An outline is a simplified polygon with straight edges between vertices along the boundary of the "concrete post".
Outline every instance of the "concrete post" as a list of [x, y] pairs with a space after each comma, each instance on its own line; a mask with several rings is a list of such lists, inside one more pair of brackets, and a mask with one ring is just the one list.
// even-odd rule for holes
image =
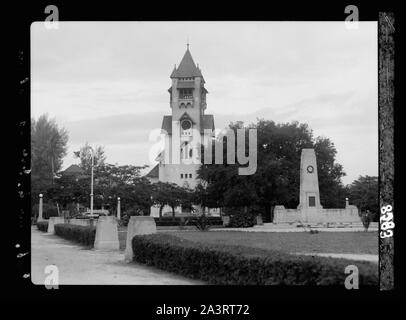
[[120, 220], [121, 220], [121, 210], [120, 197], [118, 197], [117, 200], [117, 219]]
[[63, 224], [64, 222], [64, 218], [62, 217], [50, 217], [49, 219], [47, 232], [52, 234], [56, 233], [55, 232], [54, 226], [57, 224]]
[[349, 199], [347, 198], [345, 198], [345, 207], [347, 208], [349, 205]]
[[44, 221], [43, 216], [43, 195], [41, 194], [39, 194], [39, 210], [38, 217], [37, 221], [40, 222], [40, 221]]
[[125, 253], [125, 261], [130, 263], [133, 259], [132, 240], [135, 235], [140, 235], [151, 234], [156, 233], [156, 224], [154, 218], [150, 216], [131, 216], [128, 225], [127, 229], [127, 233]]
[[113, 216], [99, 216], [96, 227], [96, 233], [94, 247], [97, 250], [119, 250], [118, 227], [117, 218]]

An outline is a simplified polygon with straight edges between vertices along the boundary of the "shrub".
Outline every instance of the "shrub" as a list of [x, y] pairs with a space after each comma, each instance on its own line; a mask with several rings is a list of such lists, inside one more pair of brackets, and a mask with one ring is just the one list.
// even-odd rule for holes
[[119, 226], [127, 226], [131, 216], [142, 216], [143, 214], [143, 207], [138, 206], [134, 206], [124, 211], [124, 212], [120, 220]]
[[224, 285], [337, 285], [342, 287], [347, 276], [344, 271], [349, 264], [356, 264], [359, 270], [359, 284], [364, 286], [369, 285], [378, 286], [378, 267], [371, 263], [332, 258], [292, 255], [277, 251], [264, 250], [255, 248], [218, 245], [204, 245], [166, 234], [147, 235], [135, 236], [132, 240], [134, 256], [134, 261], [157, 267], [161, 269], [208, 282], [209, 284]]
[[[58, 211], [56, 205], [54, 205], [50, 203], [44, 203], [43, 206], [43, 217], [44, 219], [48, 219], [50, 217], [58, 216]], [[38, 217], [39, 210], [39, 206], [40, 205], [36, 204], [32, 207], [32, 210], [31, 215], [35, 217]]]
[[37, 227], [37, 229], [43, 232], [47, 232], [48, 228], [48, 221], [41, 221], [36, 223]]
[[55, 234], [65, 239], [74, 241], [80, 243], [84, 245], [93, 247], [95, 239], [96, 227], [92, 226], [83, 226], [67, 224], [56, 224], [54, 228], [55, 228]]
[[195, 225], [198, 230], [203, 231], [208, 231], [210, 227], [210, 223], [208, 217], [204, 214], [200, 215], [195, 219]]
[[[160, 217], [162, 218], [155, 217], [154, 219], [157, 227], [158, 226], [171, 226], [192, 225], [196, 225], [196, 222], [198, 218], [197, 216], [189, 216], [187, 217]], [[218, 217], [206, 216], [207, 222], [210, 226], [220, 226], [222, 225], [222, 221], [221, 217]], [[180, 220], [184, 219], [184, 221], [183, 222]]]
[[374, 216], [375, 215], [367, 210], [366, 212], [361, 212], [360, 215], [361, 220], [365, 231], [368, 231], [369, 226], [372, 221], [373, 221]]
[[250, 213], [239, 212], [234, 214], [230, 215], [230, 222], [228, 226], [228, 227], [237, 228], [242, 228], [253, 227], [256, 223], [256, 217], [254, 214]]

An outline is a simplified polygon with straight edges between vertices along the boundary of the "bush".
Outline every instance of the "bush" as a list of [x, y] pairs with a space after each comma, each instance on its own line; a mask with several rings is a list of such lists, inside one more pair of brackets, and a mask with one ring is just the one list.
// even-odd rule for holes
[[119, 224], [121, 226], [128, 226], [128, 223], [132, 215], [133, 216], [142, 216], [144, 212], [143, 209], [145, 208], [138, 206], [134, 206], [124, 211], [123, 215], [121, 217]]
[[41, 221], [36, 223], [37, 227], [37, 229], [43, 232], [47, 232], [48, 228], [48, 221]]
[[374, 218], [374, 214], [370, 212], [368, 210], [365, 212], [361, 212], [360, 215], [361, 220], [364, 227], [365, 231], [367, 231], [371, 222], [372, 222]]
[[208, 231], [210, 227], [210, 223], [208, 218], [204, 213], [196, 218], [195, 222], [194, 222], [197, 229], [201, 231]]
[[[44, 219], [48, 219], [49, 217], [53, 217], [58, 216], [58, 211], [56, 205], [54, 205], [50, 203], [43, 203], [43, 217]], [[32, 207], [32, 210], [31, 215], [35, 217], [38, 217], [39, 210], [39, 206], [40, 205], [36, 204]]]
[[256, 217], [254, 214], [250, 213], [238, 212], [238, 213], [231, 215], [230, 216], [230, 222], [228, 226], [228, 227], [237, 228], [242, 228], [253, 227], [256, 223]]
[[84, 245], [93, 247], [95, 239], [96, 227], [92, 226], [83, 226], [67, 224], [56, 224], [54, 228], [55, 228], [55, 234], [65, 239], [74, 241], [80, 243]]
[[[189, 216], [187, 217], [164, 217], [160, 218], [156, 217], [154, 219], [157, 227], [158, 226], [180, 226], [184, 224], [189, 225], [196, 225], [198, 218], [198, 216]], [[220, 226], [222, 225], [222, 221], [221, 217], [216, 217], [206, 216], [207, 222], [210, 226]], [[184, 221], [183, 222], [180, 220], [184, 219]]]
[[135, 261], [192, 278], [205, 281], [210, 284], [223, 285], [336, 285], [343, 287], [345, 279], [348, 275], [344, 273], [345, 267], [351, 264], [356, 264], [359, 270], [359, 284], [364, 286], [369, 285], [378, 286], [378, 267], [371, 263], [332, 258], [292, 255], [283, 252], [258, 249], [257, 248], [217, 245], [204, 245], [166, 234], [154, 234], [137, 236], [132, 239], [132, 243]]

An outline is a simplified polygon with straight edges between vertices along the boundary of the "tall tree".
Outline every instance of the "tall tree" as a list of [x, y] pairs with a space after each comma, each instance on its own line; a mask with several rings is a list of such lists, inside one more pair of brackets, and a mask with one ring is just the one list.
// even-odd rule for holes
[[[321, 176], [322, 186], [334, 186], [336, 191], [344, 188], [340, 183], [340, 179], [343, 174], [342, 166], [335, 162], [336, 150], [330, 140], [323, 138], [314, 139], [312, 132], [308, 125], [296, 122], [275, 124], [275, 122], [261, 119], [254, 124], [244, 127], [241, 122], [229, 124], [232, 130], [243, 129], [247, 130], [251, 128], [257, 130], [257, 169], [254, 175], [238, 175], [238, 164], [226, 164], [226, 152], [227, 146], [226, 141], [219, 141], [215, 143], [223, 143], [223, 164], [206, 164], [201, 166], [198, 172], [199, 178], [207, 183], [207, 191], [212, 201], [216, 202], [219, 207], [227, 206], [249, 207], [260, 205], [263, 209], [267, 220], [271, 220], [271, 208], [278, 203], [294, 209], [299, 203], [300, 167], [300, 156], [303, 148], [315, 148], [318, 163], [319, 181]], [[321, 187], [321, 196], [326, 206], [333, 202], [337, 194], [327, 192]], [[248, 138], [248, 132], [246, 132], [245, 150], [249, 149]], [[211, 152], [204, 148], [202, 152]], [[345, 196], [342, 194], [343, 202]]]
[[40, 116], [36, 121], [33, 117], [31, 120], [31, 167], [32, 189], [33, 193], [43, 192], [45, 189], [53, 184], [55, 175], [60, 169], [67, 151], [68, 133], [64, 128], [58, 126], [55, 119], [49, 119], [47, 114], [45, 114]]
[[379, 205], [378, 182], [378, 177], [374, 176], [361, 176], [350, 185], [348, 187], [348, 196], [352, 204], [356, 205], [360, 211], [364, 212], [364, 211], [368, 210], [373, 213], [374, 213], [377, 218], [379, 211]]
[[80, 148], [80, 150], [76, 152], [74, 152], [75, 156], [79, 158], [80, 160], [80, 165], [83, 170], [88, 173], [90, 173], [92, 161], [92, 154], [94, 158], [93, 160], [94, 166], [95, 167], [99, 167], [103, 165], [104, 165], [106, 158], [105, 152], [103, 146], [97, 146], [93, 149], [89, 144], [87, 141], [84, 146]]
[[345, 205], [345, 189], [340, 179], [345, 175], [342, 165], [335, 162], [335, 159], [337, 152], [333, 142], [329, 138], [321, 137], [317, 137], [314, 146], [317, 159], [318, 175], [320, 195], [320, 201], [322, 205], [328, 208], [343, 208]]

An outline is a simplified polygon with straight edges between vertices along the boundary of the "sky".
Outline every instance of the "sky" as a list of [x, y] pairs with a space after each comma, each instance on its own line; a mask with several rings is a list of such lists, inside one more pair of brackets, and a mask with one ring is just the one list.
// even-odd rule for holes
[[149, 153], [156, 142], [149, 140], [151, 132], [160, 128], [163, 116], [171, 114], [168, 89], [171, 85], [170, 75], [175, 65], [180, 63], [189, 40], [191, 55], [202, 71], [208, 92], [206, 114], [213, 114], [216, 128], [226, 128], [230, 121], [240, 120], [247, 124], [254, 122], [259, 118], [281, 122], [298, 121], [309, 125], [315, 136], [328, 137], [333, 141], [337, 150], [336, 162], [342, 164], [347, 175], [341, 180], [347, 185], [362, 175], [378, 175], [378, 123], [377, 22], [360, 22], [357, 29], [347, 29], [344, 22], [59, 22], [59, 29], [47, 29], [41, 21], [31, 24], [31, 117], [36, 118], [45, 113], [69, 132], [68, 153], [64, 160], [63, 168], [79, 162], [72, 154], [87, 142], [93, 146], [104, 145], [108, 163], [154, 166]]

